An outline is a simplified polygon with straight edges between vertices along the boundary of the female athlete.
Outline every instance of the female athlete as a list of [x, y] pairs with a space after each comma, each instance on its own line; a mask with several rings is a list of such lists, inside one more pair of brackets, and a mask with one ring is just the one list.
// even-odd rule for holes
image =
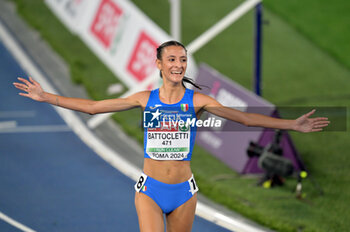
[[195, 215], [198, 188], [196, 184], [190, 167], [190, 163], [196, 132], [196, 127], [181, 127], [176, 125], [164, 127], [166, 122], [196, 118], [201, 112], [206, 111], [223, 118], [241, 123], [247, 126], [255, 126], [288, 130], [293, 130], [301, 132], [311, 132], [320, 131], [329, 124], [328, 119], [322, 117], [310, 118], [314, 110], [294, 120], [279, 119], [258, 114], [242, 112], [222, 105], [211, 97], [186, 88], [184, 82], [197, 86], [194, 82], [184, 76], [187, 68], [187, 52], [184, 46], [176, 41], [168, 41], [158, 47], [156, 63], [163, 81], [162, 87], [151, 91], [142, 91], [125, 98], [110, 99], [98, 101], [60, 96], [48, 93], [41, 88], [40, 84], [31, 78], [27, 79], [19, 78], [20, 83], [14, 83], [15, 87], [25, 92], [19, 94], [37, 101], [48, 103], [69, 109], [91, 114], [123, 111], [138, 107], [142, 108], [144, 115], [145, 134], [144, 141], [144, 163], [143, 172], [135, 185], [135, 204], [141, 232], [155, 232], [164, 230], [164, 213], [166, 222], [166, 231], [171, 232], [182, 232], [191, 231], [192, 225]]

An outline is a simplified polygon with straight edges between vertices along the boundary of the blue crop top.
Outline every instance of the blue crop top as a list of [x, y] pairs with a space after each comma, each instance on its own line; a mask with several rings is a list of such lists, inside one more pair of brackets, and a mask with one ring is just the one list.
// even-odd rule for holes
[[159, 89], [156, 89], [151, 92], [146, 107], [143, 114], [144, 138], [144, 157], [159, 160], [177, 160], [190, 161], [191, 159], [197, 129], [195, 124], [196, 116], [193, 104], [193, 98], [194, 90], [186, 89], [184, 96], [178, 103], [172, 104], [166, 104], [160, 101], [159, 96]]

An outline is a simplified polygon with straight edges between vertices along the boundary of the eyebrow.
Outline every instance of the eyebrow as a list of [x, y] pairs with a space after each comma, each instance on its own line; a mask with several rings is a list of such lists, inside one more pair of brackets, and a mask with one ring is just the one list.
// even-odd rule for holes
[[[167, 56], [167, 58], [172, 58], [177, 56], [174, 55], [171, 55]], [[187, 58], [187, 56], [182, 56], [179, 58]]]

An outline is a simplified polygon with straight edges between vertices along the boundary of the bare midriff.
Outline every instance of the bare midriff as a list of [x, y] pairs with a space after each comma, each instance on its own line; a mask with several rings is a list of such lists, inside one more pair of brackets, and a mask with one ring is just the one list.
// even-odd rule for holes
[[190, 166], [190, 161], [172, 161], [154, 160], [149, 158], [145, 158], [144, 161], [144, 167], [143, 171], [146, 175], [159, 181], [164, 183], [171, 184], [175, 184], [184, 182], [188, 180], [192, 176], [192, 172]]

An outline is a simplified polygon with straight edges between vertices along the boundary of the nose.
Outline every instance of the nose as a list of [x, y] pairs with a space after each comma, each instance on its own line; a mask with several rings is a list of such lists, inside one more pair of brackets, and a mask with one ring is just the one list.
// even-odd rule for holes
[[178, 60], [175, 60], [174, 66], [177, 67], [181, 67], [182, 65], [181, 61], [177, 59]]

